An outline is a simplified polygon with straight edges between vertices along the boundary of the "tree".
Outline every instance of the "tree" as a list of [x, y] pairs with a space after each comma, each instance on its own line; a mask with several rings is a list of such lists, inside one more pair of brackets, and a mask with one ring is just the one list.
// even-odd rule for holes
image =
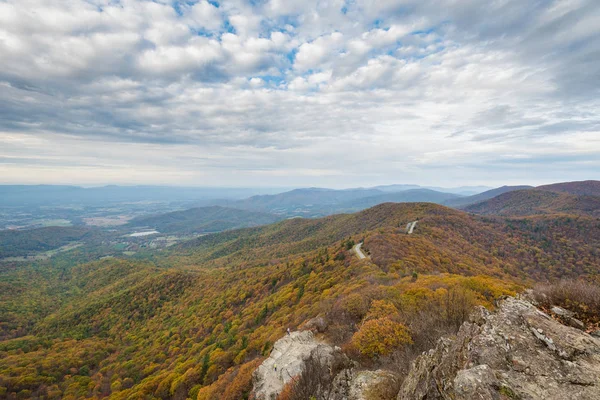
[[412, 340], [408, 330], [404, 325], [393, 321], [387, 317], [372, 319], [365, 322], [358, 331], [353, 336], [350, 343], [363, 355], [369, 357], [383, 356], [389, 354], [401, 346], [412, 343]]

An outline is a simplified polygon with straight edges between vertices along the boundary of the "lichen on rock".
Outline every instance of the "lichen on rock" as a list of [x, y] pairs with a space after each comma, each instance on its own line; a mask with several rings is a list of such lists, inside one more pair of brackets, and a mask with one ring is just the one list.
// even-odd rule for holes
[[259, 367], [254, 373], [253, 378], [253, 389], [254, 397], [258, 400], [275, 400], [286, 384], [303, 372], [305, 362], [312, 356], [317, 357], [321, 363], [326, 364], [332, 362], [334, 354], [337, 350], [333, 347], [316, 339], [311, 331], [297, 331], [284, 336], [275, 343], [270, 355]]
[[436, 347], [416, 359], [398, 394], [398, 400], [469, 399], [546, 399], [550, 400], [575, 399], [591, 400], [600, 399], [600, 340], [578, 329], [564, 325], [540, 311], [528, 301], [508, 298], [499, 303], [498, 311], [491, 313], [479, 308], [475, 318], [463, 325], [455, 337], [440, 339]]

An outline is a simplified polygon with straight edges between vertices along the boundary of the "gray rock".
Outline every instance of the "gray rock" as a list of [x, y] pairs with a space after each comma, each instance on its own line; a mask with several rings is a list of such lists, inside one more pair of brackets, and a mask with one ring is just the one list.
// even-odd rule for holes
[[310, 330], [314, 332], [322, 333], [326, 331], [328, 326], [327, 322], [326, 321], [323, 317], [319, 316], [314, 318], [313, 318], [304, 323], [302, 327], [303, 330]]
[[276, 342], [270, 355], [254, 372], [253, 377], [253, 392], [256, 400], [274, 400], [288, 382], [293, 378], [299, 375], [304, 371], [305, 363], [312, 355], [318, 357], [319, 361], [323, 366], [332, 363], [334, 358], [334, 353], [340, 352], [340, 348], [334, 348], [329, 345], [316, 340], [311, 331], [296, 331], [287, 336], [287, 334]]
[[472, 368], [459, 371], [454, 379], [453, 384], [456, 393], [463, 398], [476, 399], [488, 399], [493, 398], [496, 391], [494, 388], [498, 385], [497, 381], [491, 368], [484, 364]]
[[556, 306], [551, 308], [551, 312], [558, 317], [564, 323], [568, 325], [581, 330], [585, 329], [585, 324], [581, 321], [575, 318], [574, 319], [575, 313], [560, 307]]
[[491, 400], [510, 399], [581, 399], [585, 400], [600, 399], [600, 340], [591, 336], [580, 330], [562, 324], [537, 309], [528, 301], [508, 298], [500, 302], [497, 312], [489, 313], [479, 310], [470, 322], [466, 322], [455, 337], [440, 339], [435, 349], [418, 357], [414, 362], [401, 388], [398, 399], [451, 399], [456, 400], [479, 399]]
[[[371, 371], [365, 370], [359, 371], [355, 369], [345, 369], [336, 376], [333, 382], [333, 388], [326, 398], [328, 400], [364, 400], [376, 398], [380, 398], [388, 392], [394, 390], [398, 377], [394, 374], [388, 371], [382, 370]], [[393, 396], [395, 392], [390, 393]]]
[[563, 317], [573, 317], [575, 314], [572, 312], [563, 308], [556, 306], [555, 306], [551, 308], [552, 313], [553, 313], [556, 315]]
[[568, 319], [568, 325], [578, 329], [583, 330], [585, 329], [585, 324], [581, 321], [575, 318], [572, 318], [572, 317]]
[[600, 330], [598, 330], [591, 332], [590, 335], [597, 338], [600, 338]]

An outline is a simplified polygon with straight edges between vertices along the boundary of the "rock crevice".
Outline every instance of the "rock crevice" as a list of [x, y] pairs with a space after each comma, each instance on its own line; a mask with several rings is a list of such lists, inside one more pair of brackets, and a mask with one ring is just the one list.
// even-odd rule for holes
[[311, 331], [297, 331], [284, 336], [275, 343], [270, 355], [258, 368], [254, 373], [253, 378], [253, 389], [254, 397], [258, 400], [274, 400], [290, 380], [300, 375], [304, 369], [305, 363], [311, 356], [318, 357], [319, 361], [325, 365], [332, 361], [334, 354], [337, 350], [333, 347], [316, 339]]
[[398, 394], [398, 400], [418, 399], [422, 400], [445, 399], [461, 400], [474, 399], [490, 400], [505, 399], [600, 399], [600, 341], [579, 329], [564, 325], [540, 311], [527, 301], [508, 298], [500, 303], [497, 312], [491, 313], [481, 307], [468, 323], [463, 324], [456, 337], [440, 339], [436, 347], [416, 359]]

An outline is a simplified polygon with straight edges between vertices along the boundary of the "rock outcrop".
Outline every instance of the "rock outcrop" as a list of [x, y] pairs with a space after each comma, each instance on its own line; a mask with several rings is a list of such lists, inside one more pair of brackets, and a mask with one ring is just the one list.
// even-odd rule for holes
[[371, 371], [365, 370], [357, 370], [353, 368], [341, 371], [334, 379], [331, 391], [328, 395], [327, 400], [363, 400], [377, 398], [382, 398], [382, 395], [396, 387], [397, 376], [388, 371], [382, 370]]
[[305, 362], [311, 357], [317, 357], [320, 363], [324, 365], [330, 364], [334, 358], [334, 354], [340, 350], [315, 339], [314, 334], [310, 331], [297, 331], [285, 336], [276, 342], [270, 355], [259, 367], [254, 373], [253, 378], [253, 389], [254, 397], [258, 400], [274, 400], [284, 387], [291, 379], [300, 375], [303, 371], [305, 367]]
[[528, 301], [509, 298], [501, 302], [497, 311], [492, 314], [482, 308], [463, 326], [455, 337], [440, 339], [436, 347], [416, 359], [398, 394], [398, 400], [418, 399], [422, 400], [445, 399], [459, 400], [476, 399], [548, 399], [578, 399], [587, 400], [600, 399], [600, 340], [574, 327], [564, 325], [537, 309]]
[[318, 317], [313, 318], [304, 323], [301, 327], [302, 330], [309, 330], [315, 332], [322, 333], [326, 331], [328, 327], [328, 323], [326, 321], [322, 316], [318, 316]]
[[366, 400], [374, 394], [397, 387], [397, 376], [387, 371], [381, 370], [374, 371], [360, 370], [337, 347], [333, 347], [316, 339], [312, 331], [298, 331], [285, 336], [276, 342], [270, 355], [253, 374], [253, 398], [260, 400], [274, 400], [282, 391], [285, 385], [294, 378], [299, 376], [308, 368], [311, 373], [306, 378], [298, 383], [310, 386], [311, 396], [318, 400]]

